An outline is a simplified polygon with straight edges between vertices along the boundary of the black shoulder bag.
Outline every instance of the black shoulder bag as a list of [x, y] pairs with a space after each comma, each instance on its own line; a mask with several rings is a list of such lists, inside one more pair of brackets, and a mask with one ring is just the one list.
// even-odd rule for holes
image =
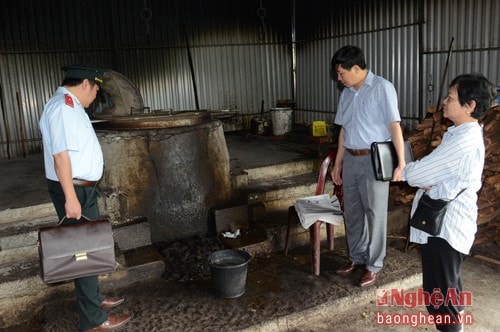
[[449, 203], [458, 197], [467, 188], [463, 188], [453, 199], [448, 201], [440, 199], [433, 199], [426, 193], [423, 194], [419, 201], [415, 212], [410, 220], [410, 226], [425, 232], [433, 236], [435, 236], [439, 234], [441, 230], [444, 217]]

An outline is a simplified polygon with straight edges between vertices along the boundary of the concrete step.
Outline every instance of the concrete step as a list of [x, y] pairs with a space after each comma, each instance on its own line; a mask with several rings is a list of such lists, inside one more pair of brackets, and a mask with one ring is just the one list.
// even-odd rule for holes
[[12, 208], [8, 208], [0, 211], [0, 225], [7, 223], [23, 220], [35, 219], [54, 215], [54, 208], [52, 203], [43, 203], [25, 206], [26, 207]]
[[[44, 285], [39, 276], [40, 270], [38, 248], [38, 228], [44, 226], [55, 224], [53, 218], [45, 217], [20, 222], [14, 227], [3, 223], [2, 235], [4, 231], [9, 235], [0, 237], [2, 245], [0, 252], [0, 297], [10, 294], [6, 289], [12, 289], [18, 291], [18, 287], [13, 288], [8, 284], [14, 281], [18, 283], [26, 283], [27, 279], [34, 278], [38, 279], [37, 285]], [[134, 222], [127, 225], [119, 225], [113, 227], [113, 233], [115, 244], [116, 259], [119, 267], [116, 272], [136, 266], [140, 260], [127, 261], [123, 255], [125, 253], [144, 248], [152, 248], [150, 229], [148, 221]], [[158, 255], [154, 258], [162, 265], [162, 257]], [[21, 296], [28, 295], [21, 292]], [[146, 265], [152, 262], [147, 260]], [[33, 284], [28, 291], [31, 292]], [[153, 257], [150, 253], [147, 257]]]
[[[253, 253], [263, 253], [271, 251], [280, 251], [284, 249], [288, 220], [288, 208], [294, 204], [298, 198], [314, 195], [316, 190], [319, 167], [322, 160], [317, 158], [311, 159], [306, 158], [303, 160], [243, 170], [240, 174], [233, 175], [233, 182], [238, 184], [236, 190], [237, 196], [242, 198], [233, 205], [215, 209], [214, 215], [216, 232], [220, 234], [225, 231], [241, 230], [241, 236], [237, 238], [221, 238], [226, 245], [230, 247], [243, 249]], [[294, 223], [291, 228], [291, 243], [293, 247], [299, 246], [309, 243], [309, 231]], [[334, 186], [332, 182], [327, 180], [325, 192], [333, 194]], [[335, 232], [336, 236], [343, 236], [344, 232]], [[326, 232], [322, 232], [322, 237], [326, 237]]]
[[[55, 215], [50, 216], [34, 217], [29, 219], [0, 223], [0, 252], [11, 249], [36, 245], [38, 241], [38, 230], [42, 227], [57, 225], [59, 221]], [[142, 219], [131, 221], [123, 221], [119, 224], [113, 224], [113, 234], [117, 245], [122, 251], [151, 244], [151, 236], [149, 223]]]
[[[237, 248], [245, 250], [252, 254], [263, 254], [271, 252], [282, 252], [285, 247], [288, 224], [288, 210], [280, 210], [269, 212], [265, 212], [260, 219], [250, 221], [246, 218], [249, 215], [247, 211], [254, 207], [245, 205], [225, 210], [239, 211], [235, 214], [227, 213], [225, 214], [222, 221], [216, 218], [217, 227], [221, 227], [217, 233], [222, 242], [227, 246], [231, 248]], [[300, 247], [310, 243], [310, 237], [309, 230], [304, 228], [294, 219], [290, 226], [290, 248]], [[334, 230], [334, 234], [335, 238], [345, 236], [344, 226], [337, 226]], [[223, 233], [230, 231], [234, 234], [237, 229], [241, 233], [236, 238], [224, 237]], [[324, 223], [321, 227], [320, 235], [322, 240], [326, 240], [326, 231]]]
[[[280, 210], [282, 211], [275, 211], [267, 214], [268, 221], [266, 227], [267, 236], [272, 243], [272, 247], [274, 251], [284, 251], [286, 240], [286, 234], [288, 226], [288, 212]], [[408, 208], [402, 207], [395, 207], [388, 211], [387, 227], [388, 233], [403, 229], [408, 226]], [[304, 229], [298, 221], [292, 221], [290, 227], [290, 249], [310, 244], [310, 234], [309, 229]], [[334, 240], [345, 237], [345, 225], [334, 226]], [[320, 230], [321, 241], [326, 241], [326, 228], [325, 224], [322, 224]]]
[[[14, 324], [19, 316], [19, 310], [35, 311], [45, 300], [61, 292], [73, 292], [73, 282], [67, 282], [55, 284], [45, 284], [40, 275], [40, 270], [38, 250], [38, 228], [59, 223], [52, 208], [51, 216], [44, 216], [44, 206], [40, 208], [40, 217], [36, 216], [36, 206], [29, 208], [35, 213], [30, 213], [30, 218], [0, 223], [0, 316], [4, 325]], [[149, 224], [146, 220], [134, 220], [112, 226], [115, 243], [115, 251], [117, 266], [115, 272], [99, 276], [101, 287], [104, 291], [118, 287], [126, 286], [143, 280], [161, 278], [165, 270], [163, 258], [151, 243], [151, 236]]]
[[231, 178], [232, 176], [233, 189], [237, 190], [246, 188], [250, 183], [257, 181], [262, 181], [287, 177], [313, 172], [318, 162], [317, 159], [304, 159], [301, 160], [272, 165], [252, 168], [232, 170]]
[[[260, 242], [270, 241], [272, 250], [284, 250], [288, 220], [288, 208], [294, 204], [298, 198], [314, 195], [316, 189], [318, 172], [322, 159], [306, 160], [295, 173], [292, 169], [288, 169], [289, 173], [283, 172], [281, 177], [256, 176], [240, 187], [238, 191], [245, 197], [247, 204], [243, 208], [242, 216], [247, 214], [245, 209], [260, 203], [264, 204], [266, 217], [268, 224], [264, 226], [265, 230], [265, 237], [260, 240], [255, 240], [255, 245]], [[406, 226], [409, 212], [401, 208], [391, 206], [388, 215], [388, 231]], [[292, 248], [310, 243], [309, 231], [303, 228], [298, 222], [291, 224], [290, 237], [290, 244]], [[345, 236], [345, 226], [338, 226], [333, 229], [335, 238]], [[334, 184], [328, 178], [325, 187], [325, 193], [333, 194]], [[243, 246], [249, 246], [246, 239], [241, 239], [237, 241], [231, 239], [227, 242], [233, 242]], [[326, 239], [326, 233], [324, 224], [320, 233], [322, 240]], [[246, 170], [251, 174], [257, 174], [257, 170]], [[310, 166], [312, 171], [305, 172]], [[231, 218], [230, 214], [226, 217]], [[307, 167], [302, 167], [307, 164]]]
[[[0, 252], [4, 263], [0, 264], [0, 315], [4, 326], [16, 325], [20, 316], [30, 315], [38, 310], [47, 299], [53, 297], [62, 292], [74, 292], [74, 287], [72, 281], [53, 284], [45, 284], [39, 274], [40, 270], [36, 245], [22, 248], [15, 248]], [[99, 276], [100, 285], [103, 293], [113, 290], [120, 287], [124, 287], [144, 280], [161, 278], [165, 270], [163, 259], [156, 249], [151, 246], [146, 246], [122, 252], [116, 251], [117, 268], [115, 272]], [[11, 258], [17, 256], [23, 256], [22, 260]]]
[[[263, 202], [266, 206], [268, 212], [287, 210], [289, 206], [294, 204], [297, 198], [314, 195], [317, 183], [319, 169], [323, 158], [311, 158], [304, 156], [303, 158], [261, 167], [251, 167], [237, 171], [232, 173], [233, 190], [239, 195], [246, 197], [246, 203], [251, 204], [259, 202]], [[334, 184], [329, 180], [327, 180], [325, 193], [333, 193]]]
[[43, 216], [41, 217], [34, 217], [27, 219], [0, 223], [0, 252], [5, 250], [27, 246], [37, 245], [38, 237], [38, 228], [58, 224], [57, 217], [53, 216]]
[[[249, 183], [242, 191], [245, 193], [249, 203], [259, 202], [260, 201], [265, 203], [267, 211], [271, 212], [283, 210], [288, 210], [288, 207], [294, 204], [297, 199], [302, 197], [313, 196], [316, 190], [318, 176], [317, 172], [310, 172], [308, 173], [273, 179], [256, 180]], [[327, 180], [325, 187], [325, 193], [333, 194], [334, 186], [332, 182]]]

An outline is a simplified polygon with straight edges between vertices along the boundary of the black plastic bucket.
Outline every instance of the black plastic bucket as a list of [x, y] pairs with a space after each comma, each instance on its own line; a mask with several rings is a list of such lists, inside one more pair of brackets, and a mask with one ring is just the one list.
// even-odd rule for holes
[[213, 289], [216, 296], [224, 298], [236, 298], [244, 294], [245, 292], [247, 273], [247, 266], [251, 257], [247, 252], [240, 250], [227, 249], [214, 252], [208, 256], [210, 267]]
[[267, 135], [270, 131], [270, 126], [271, 128], [270, 122], [268, 119], [261, 117], [253, 117], [251, 120], [251, 134], [254, 135]]

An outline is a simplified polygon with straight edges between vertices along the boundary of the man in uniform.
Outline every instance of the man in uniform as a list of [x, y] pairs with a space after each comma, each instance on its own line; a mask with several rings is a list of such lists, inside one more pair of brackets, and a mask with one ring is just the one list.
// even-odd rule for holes
[[[60, 220], [64, 218], [63, 224], [82, 222], [81, 218], [97, 219], [99, 215], [97, 203], [98, 191], [95, 183], [101, 178], [103, 171], [103, 156], [101, 148], [90, 120], [85, 110], [95, 99], [100, 85], [103, 81], [104, 70], [83, 66], [64, 66], [65, 77], [60, 87], [46, 104], [39, 123], [43, 142], [45, 171], [50, 195]], [[126, 315], [110, 315], [103, 309], [110, 309], [123, 303], [124, 298], [107, 297], [101, 294], [99, 288], [98, 275], [74, 279], [80, 326], [83, 331], [112, 331], [125, 325], [131, 318]]]

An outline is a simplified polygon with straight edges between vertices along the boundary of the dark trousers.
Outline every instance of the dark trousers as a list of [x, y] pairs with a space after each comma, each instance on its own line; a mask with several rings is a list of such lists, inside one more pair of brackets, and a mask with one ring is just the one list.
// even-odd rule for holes
[[[428, 243], [421, 246], [423, 277], [423, 289], [431, 295], [435, 289], [439, 289], [445, 299], [449, 289], [455, 289], [459, 299], [462, 291], [461, 270], [462, 263], [465, 255], [457, 251], [450, 246], [446, 240], [438, 237], [428, 237]], [[461, 326], [457, 319], [458, 313], [464, 310], [463, 306], [452, 303], [448, 303], [448, 305], [444, 304], [437, 308], [433, 305], [427, 306], [428, 313], [435, 315], [448, 315], [457, 324], [449, 325], [436, 325], [437, 329], [441, 331], [460, 331]]]
[[[108, 319], [108, 314], [101, 309], [101, 304], [105, 297], [100, 292], [98, 280], [98, 275], [74, 279], [75, 291], [77, 299], [77, 304], [80, 326], [82, 330], [86, 330], [92, 328], [101, 324]], [[97, 188], [93, 187], [75, 186], [75, 190], [79, 201], [82, 207], [82, 214], [89, 219], [97, 219], [99, 215], [97, 202], [98, 192]], [[51, 198], [60, 221], [65, 215], [65, 197], [59, 182], [48, 180], [48, 187]], [[75, 223], [84, 221], [83, 217], [82, 220], [70, 219], [64, 219], [63, 224]]]

